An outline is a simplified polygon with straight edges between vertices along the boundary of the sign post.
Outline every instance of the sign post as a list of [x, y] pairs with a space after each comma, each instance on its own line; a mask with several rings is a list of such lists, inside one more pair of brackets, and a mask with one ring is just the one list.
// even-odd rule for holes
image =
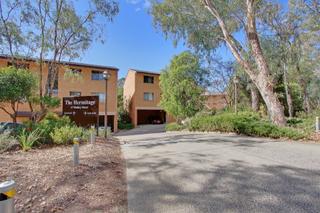
[[[99, 111], [99, 97], [97, 96], [81, 96], [79, 97], [64, 97], [63, 100], [63, 115], [67, 116], [79, 126], [85, 127], [88, 128], [93, 125], [98, 125]], [[99, 126], [97, 126], [98, 130]]]

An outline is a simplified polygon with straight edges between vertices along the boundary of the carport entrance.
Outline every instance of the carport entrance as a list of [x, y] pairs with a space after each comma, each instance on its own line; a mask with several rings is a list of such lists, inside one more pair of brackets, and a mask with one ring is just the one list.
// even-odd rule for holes
[[137, 119], [138, 117], [137, 123], [138, 125], [151, 124], [162, 124], [166, 122], [166, 115], [165, 111], [161, 110], [137, 110]]

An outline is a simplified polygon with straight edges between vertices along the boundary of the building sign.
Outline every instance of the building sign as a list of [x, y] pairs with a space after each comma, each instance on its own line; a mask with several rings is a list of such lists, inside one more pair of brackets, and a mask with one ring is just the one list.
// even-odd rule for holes
[[97, 96], [82, 96], [78, 97], [64, 97], [63, 100], [63, 115], [70, 117], [70, 119], [76, 123], [77, 125], [85, 127], [89, 127], [93, 125], [97, 125], [97, 124], [99, 117], [99, 97]]

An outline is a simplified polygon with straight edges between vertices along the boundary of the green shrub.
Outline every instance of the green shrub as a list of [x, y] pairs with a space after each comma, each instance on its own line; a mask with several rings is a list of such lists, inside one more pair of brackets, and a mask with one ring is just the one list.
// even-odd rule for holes
[[5, 134], [0, 134], [0, 153], [7, 151], [8, 151], [17, 147], [18, 145], [19, 147], [19, 142], [12, 136], [8, 133], [3, 133]]
[[287, 127], [279, 127], [265, 120], [261, 120], [257, 114], [252, 112], [240, 112], [236, 114], [227, 112], [213, 116], [197, 116], [192, 119], [189, 126], [189, 130], [194, 131], [210, 131], [229, 132], [233, 132], [250, 136], [268, 137], [275, 138], [279, 138], [283, 137], [298, 140], [296, 139], [301, 139], [307, 136], [306, 132], [298, 129]]
[[39, 124], [34, 124], [33, 128], [40, 129], [42, 133], [42, 137], [40, 143], [45, 144], [52, 143], [53, 141], [51, 136], [50, 135], [54, 130], [55, 129], [60, 128], [66, 126], [70, 126], [73, 124], [72, 123], [69, 117], [66, 116], [60, 117], [56, 114], [54, 113], [48, 113], [45, 118], [38, 123]]
[[176, 123], [169, 123], [168, 125], [167, 123], [165, 127], [166, 131], [180, 131], [186, 128], [182, 125], [180, 125]]
[[23, 151], [28, 151], [30, 149], [38, 142], [41, 137], [42, 132], [41, 131], [40, 129], [36, 129], [36, 130], [30, 132], [25, 129], [24, 128], [18, 137], [19, 142], [21, 147]]
[[236, 128], [235, 123], [238, 122], [243, 123], [256, 121], [260, 120], [258, 114], [250, 112], [241, 112], [237, 114], [227, 112], [225, 113], [218, 114], [214, 116], [197, 116], [193, 118], [192, 119], [190, 123], [189, 128], [191, 131], [210, 131], [231, 132], [235, 132]]
[[62, 144], [66, 145], [67, 144], [71, 144], [73, 139], [76, 138], [78, 138], [83, 141], [87, 141], [90, 133], [89, 132], [89, 131], [84, 129], [80, 127], [74, 126], [62, 126], [64, 127], [56, 128], [52, 131], [54, 132], [49, 133], [54, 143], [57, 144], [62, 145]]
[[119, 122], [118, 124], [118, 128], [122, 130], [124, 129], [128, 130], [134, 128], [133, 124], [129, 123], [125, 123]]
[[295, 127], [299, 124], [303, 123], [303, 120], [298, 118], [292, 118], [287, 120], [287, 125], [293, 127]]

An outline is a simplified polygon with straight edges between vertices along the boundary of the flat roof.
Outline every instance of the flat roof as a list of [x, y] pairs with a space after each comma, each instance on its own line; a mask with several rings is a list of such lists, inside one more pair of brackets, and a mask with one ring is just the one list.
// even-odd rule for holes
[[[67, 65], [72, 66], [77, 66], [86, 67], [102, 69], [108, 69], [118, 71], [119, 69], [119, 68], [112, 66], [99, 65], [93, 64], [84, 63], [76, 62], [60, 61], [59, 64]], [[36, 61], [38, 60], [36, 58], [26, 57], [18, 58], [18, 60]], [[4, 58], [7, 59], [11, 57], [12, 56], [1, 54], [0, 53], [0, 58]], [[49, 62], [52, 60], [44, 59], [45, 62]]]
[[136, 71], [134, 72], [149, 74], [160, 75], [160, 73], [158, 72], [149, 71], [141, 70], [130, 68], [128, 69], [134, 71]]

